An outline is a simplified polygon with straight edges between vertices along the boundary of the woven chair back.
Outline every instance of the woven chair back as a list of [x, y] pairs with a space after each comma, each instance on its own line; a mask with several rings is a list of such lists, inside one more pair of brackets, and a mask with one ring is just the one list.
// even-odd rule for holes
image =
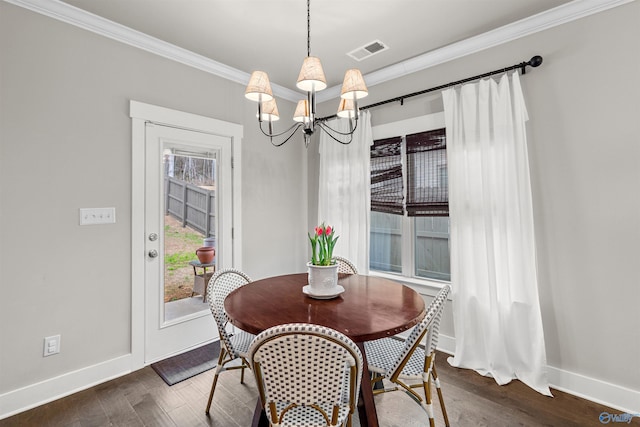
[[[323, 326], [307, 324], [287, 324], [271, 328], [258, 335], [252, 344], [249, 351], [250, 362], [261, 382], [265, 402], [286, 402], [298, 405], [310, 405], [322, 403], [340, 406], [349, 405], [356, 405], [362, 370], [362, 354], [353, 341], [341, 333]], [[351, 390], [351, 397], [355, 401], [349, 402], [349, 396], [344, 393], [345, 389]]]
[[227, 326], [229, 319], [224, 309], [224, 301], [229, 294], [234, 290], [251, 282], [251, 279], [244, 273], [238, 270], [232, 269], [226, 269], [216, 272], [211, 278], [207, 287], [207, 298], [210, 309], [218, 327], [220, 338], [230, 354], [236, 354], [229, 336], [229, 332]]
[[333, 259], [335, 260], [338, 265], [338, 273], [349, 274], [358, 274], [357, 268], [356, 267], [351, 261], [346, 258], [339, 256], [334, 256]]
[[398, 358], [386, 374], [390, 377], [403, 367], [405, 359], [409, 358], [416, 347], [424, 337], [425, 343], [425, 356], [430, 355], [436, 348], [438, 341], [440, 321], [446, 300], [450, 291], [450, 285], [444, 285], [427, 308], [427, 312], [424, 318], [419, 324], [415, 326], [406, 340], [404, 347]]

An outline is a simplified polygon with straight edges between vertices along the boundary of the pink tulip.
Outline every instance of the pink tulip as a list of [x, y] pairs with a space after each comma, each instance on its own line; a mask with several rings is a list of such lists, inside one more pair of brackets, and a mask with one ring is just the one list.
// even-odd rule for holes
[[332, 253], [336, 242], [339, 236], [334, 236], [335, 231], [331, 226], [327, 226], [323, 223], [314, 228], [315, 235], [312, 237], [310, 233], [307, 233], [310, 241], [312, 254], [311, 261], [312, 265], [318, 265], [327, 266], [332, 264]]

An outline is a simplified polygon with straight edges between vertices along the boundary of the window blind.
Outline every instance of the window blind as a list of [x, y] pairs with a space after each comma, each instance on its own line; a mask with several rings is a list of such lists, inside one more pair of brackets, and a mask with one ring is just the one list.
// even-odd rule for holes
[[449, 216], [448, 199], [448, 182], [445, 128], [435, 130], [406, 135], [407, 163], [407, 199], [406, 208], [409, 216]]
[[375, 140], [371, 148], [371, 210], [374, 211], [403, 215], [404, 211], [404, 191], [402, 173], [401, 149], [402, 137], [393, 137], [379, 140]]

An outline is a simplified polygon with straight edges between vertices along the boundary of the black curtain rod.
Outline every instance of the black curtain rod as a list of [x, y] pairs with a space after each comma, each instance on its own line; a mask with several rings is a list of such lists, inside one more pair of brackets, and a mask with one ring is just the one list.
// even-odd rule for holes
[[[399, 101], [401, 105], [403, 105], [404, 99], [443, 89], [494, 75], [503, 73], [512, 70], [520, 68], [522, 74], [526, 74], [526, 66], [537, 67], [542, 64], [543, 60], [541, 56], [537, 55], [532, 57], [529, 61], [525, 61], [514, 65], [471, 77], [430, 88], [397, 97], [358, 108], [360, 111], [390, 103]], [[324, 121], [337, 117], [337, 115], [335, 115], [324, 117], [317, 120]]]

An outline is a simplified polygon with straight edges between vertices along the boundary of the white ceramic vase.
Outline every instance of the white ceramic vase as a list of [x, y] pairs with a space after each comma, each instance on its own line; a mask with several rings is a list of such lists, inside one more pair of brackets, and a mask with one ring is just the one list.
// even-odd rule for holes
[[338, 266], [337, 264], [326, 266], [317, 266], [307, 262], [308, 272], [308, 282], [311, 292], [318, 294], [328, 294], [337, 287], [338, 275]]

